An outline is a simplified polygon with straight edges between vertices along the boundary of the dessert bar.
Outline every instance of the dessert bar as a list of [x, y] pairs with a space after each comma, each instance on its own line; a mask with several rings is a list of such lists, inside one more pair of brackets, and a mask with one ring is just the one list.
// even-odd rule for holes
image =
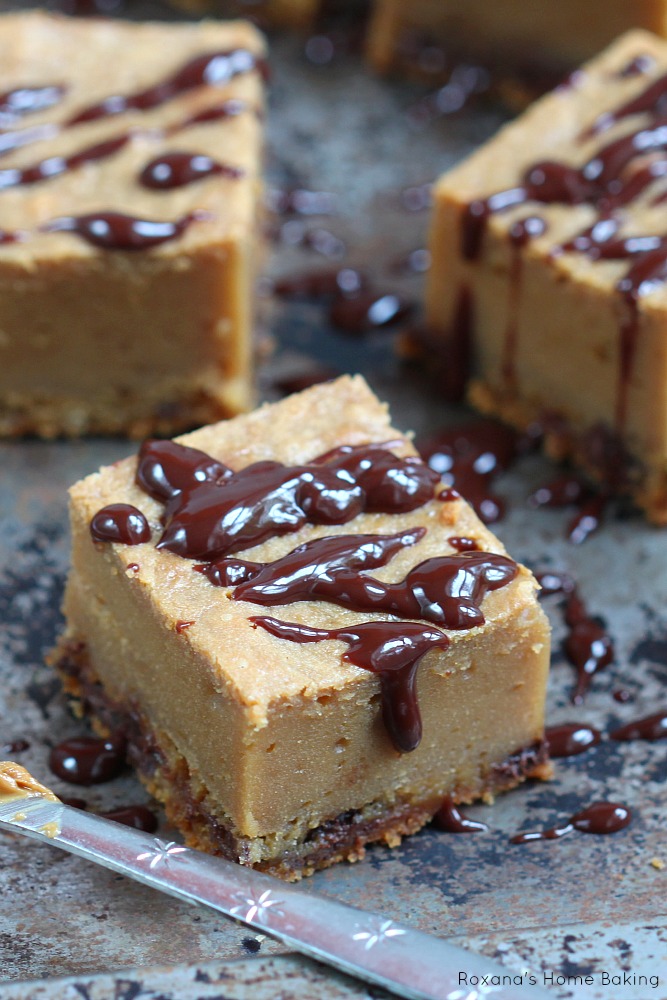
[[94, 432], [142, 435], [172, 432], [243, 411], [251, 405], [250, 354], [252, 284], [256, 266], [265, 44], [254, 28], [243, 22], [174, 25], [69, 19], [34, 12], [0, 16], [0, 434], [75, 435]]
[[381, 72], [397, 69], [433, 75], [450, 72], [452, 58], [463, 62], [463, 71], [471, 58], [489, 69], [538, 89], [554, 84], [580, 62], [594, 55], [617, 36], [632, 28], [644, 28], [661, 35], [667, 34], [667, 2], [660, 0], [590, 0], [584, 3], [573, 0], [530, 0], [468, 0], [464, 3], [453, 0], [375, 0], [368, 36], [368, 54], [373, 67]]
[[540, 423], [553, 454], [572, 454], [611, 491], [629, 493], [656, 524], [667, 523], [667, 141], [663, 119], [667, 87], [667, 43], [643, 31], [628, 33], [570, 78], [568, 84], [549, 94], [436, 183], [431, 238], [432, 263], [427, 290], [427, 319], [432, 347], [453, 359], [469, 358], [470, 398], [479, 408], [519, 427]]
[[368, 842], [395, 844], [430, 820], [444, 804], [486, 799], [530, 776], [549, 772], [542, 736], [550, 635], [531, 574], [511, 559], [465, 501], [421, 461], [361, 378], [346, 376], [245, 415], [171, 441], [147, 441], [138, 454], [78, 482], [71, 491], [73, 550], [64, 608], [68, 625], [53, 659], [70, 695], [100, 731], [126, 737], [130, 759], [190, 845], [294, 879], [343, 859], [360, 859]]

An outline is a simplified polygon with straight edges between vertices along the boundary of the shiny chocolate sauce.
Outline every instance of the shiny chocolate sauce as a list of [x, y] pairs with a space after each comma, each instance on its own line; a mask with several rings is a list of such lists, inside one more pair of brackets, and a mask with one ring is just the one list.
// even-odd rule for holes
[[125, 743], [123, 739], [82, 736], [68, 739], [53, 747], [49, 756], [49, 767], [56, 776], [70, 783], [85, 786], [107, 782], [118, 776], [125, 767]]
[[651, 69], [655, 63], [655, 59], [647, 53], [643, 53], [634, 57], [620, 69], [616, 75], [621, 79], [643, 75]]
[[342, 294], [356, 294], [366, 287], [368, 280], [362, 272], [349, 267], [343, 267], [318, 271], [302, 273], [280, 279], [274, 283], [273, 290], [277, 296], [288, 298], [304, 298], [321, 299], [326, 301]]
[[188, 629], [196, 623], [194, 620], [178, 620], [175, 625], [175, 630], [179, 635], [184, 633]]
[[[282, 558], [269, 563], [260, 563], [229, 557], [210, 563], [194, 566], [215, 586], [237, 588], [233, 596], [238, 600], [250, 600], [260, 603], [288, 603], [321, 595], [324, 600], [326, 589], [346, 587], [349, 577], [361, 571], [385, 565], [403, 548], [413, 545], [427, 534], [425, 528], [390, 535], [364, 534], [327, 536], [302, 544]], [[339, 584], [336, 577], [342, 578]]]
[[599, 618], [590, 615], [583, 600], [578, 596], [576, 590], [567, 596], [565, 603], [565, 621], [569, 628], [569, 632], [564, 641], [564, 650], [569, 660], [575, 668], [577, 675], [577, 682], [571, 697], [572, 704], [581, 704], [584, 700], [594, 675], [614, 661], [614, 647], [613, 642], [604, 625]]
[[543, 831], [522, 833], [512, 837], [509, 841], [514, 844], [520, 844], [540, 840], [546, 840], [559, 839], [575, 830], [585, 833], [604, 835], [617, 832], [628, 826], [631, 821], [632, 815], [631, 810], [625, 806], [617, 803], [601, 801], [593, 803], [588, 807], [572, 816], [564, 826], [551, 828]]
[[199, 55], [183, 65], [179, 70], [148, 88], [126, 95], [111, 95], [101, 101], [83, 108], [65, 123], [70, 126], [105, 118], [134, 110], [147, 111], [158, 107], [193, 89], [204, 86], [222, 86], [235, 76], [257, 70], [265, 77], [267, 68], [264, 60], [243, 48]]
[[460, 811], [459, 807], [448, 798], [446, 798], [434, 817], [434, 823], [441, 830], [452, 833], [469, 833], [482, 832], [489, 829], [488, 825], [482, 822], [471, 819], [467, 817]]
[[22, 752], [30, 748], [30, 743], [26, 739], [20, 738], [19, 739], [13, 740], [0, 745], [0, 754], [13, 754]]
[[477, 551], [480, 547], [476, 540], [465, 536], [452, 536], [447, 539], [449, 545], [457, 551], [462, 552]]
[[[399, 513], [416, 509], [433, 498], [438, 476], [415, 457], [399, 458], [380, 445], [342, 446], [301, 466], [288, 466], [272, 461], [259, 462], [220, 479], [206, 479], [176, 490], [167, 500], [164, 518], [165, 528], [157, 546], [190, 559], [212, 560], [294, 531], [306, 524], [342, 524], [351, 520], [364, 510], [372, 512]], [[171, 451], [165, 449], [164, 442], [148, 442], [141, 448], [137, 480], [141, 487], [155, 471], [155, 455], [166, 484], [182, 473], [190, 460], [189, 449], [182, 453], [179, 445], [171, 444]], [[201, 460], [201, 453], [196, 453], [193, 465]]]
[[248, 563], [232, 558], [201, 568], [210, 581], [234, 587], [233, 599], [272, 606], [317, 599], [332, 602], [359, 612], [376, 611], [408, 618], [423, 619], [450, 629], [466, 629], [485, 624], [480, 605], [487, 592], [503, 587], [517, 575], [517, 565], [506, 557], [489, 553], [473, 552], [428, 559], [415, 566], [400, 583], [386, 583], [367, 575], [361, 575], [362, 570], [386, 564], [395, 553], [423, 538], [424, 528], [400, 535], [388, 536], [369, 535], [336, 536], [319, 539], [300, 546], [283, 558], [269, 564]]
[[422, 730], [421, 719], [415, 688], [416, 671], [422, 657], [433, 648], [447, 649], [450, 640], [444, 633], [415, 622], [376, 621], [364, 622], [347, 628], [319, 629], [304, 625], [286, 622], [269, 617], [253, 616], [250, 621], [276, 637], [298, 643], [307, 643], [338, 639], [348, 644], [349, 648], [343, 655], [344, 660], [378, 675], [381, 687], [383, 720], [391, 741], [399, 752], [410, 752], [420, 744]]
[[338, 294], [332, 303], [329, 312], [330, 322], [338, 329], [350, 334], [362, 334], [371, 330], [393, 326], [407, 318], [414, 310], [414, 304], [396, 293], [384, 293], [368, 290], [352, 295]]
[[[581, 544], [601, 526], [610, 498], [607, 488], [597, 491], [589, 484], [574, 474], [564, 474], [538, 488], [529, 498], [531, 506], [560, 508], [573, 505], [578, 508], [575, 515], [569, 521], [566, 528], [566, 537], [574, 544]], [[610, 482], [611, 474], [605, 479]]]
[[551, 507], [558, 508], [580, 503], [590, 496], [590, 486], [581, 478], [573, 474], [564, 474], [547, 482], [541, 486], [531, 494], [528, 500], [531, 505], [537, 507]]
[[634, 696], [632, 692], [625, 688], [621, 688], [614, 691], [612, 695], [615, 701], [621, 704], [625, 704], [630, 702], [634, 700]]
[[[169, 190], [181, 187], [212, 176], [223, 176], [230, 179], [237, 179], [243, 176], [243, 170], [217, 161], [201, 153], [173, 152], [162, 154], [148, 163], [139, 176], [139, 181], [144, 187], [155, 190]], [[3, 175], [0, 171], [0, 186]]]
[[202, 221], [210, 216], [198, 211], [189, 213], [177, 220], [169, 222], [143, 219], [127, 215], [119, 212], [110, 211], [74, 216], [64, 216], [51, 220], [42, 227], [43, 232], [72, 232], [94, 247], [105, 250], [130, 251], [139, 251], [146, 250], [180, 237], [193, 222]]
[[498, 521], [504, 514], [504, 502], [490, 491], [491, 484], [495, 476], [508, 468], [519, 454], [521, 445], [519, 436], [509, 427], [487, 419], [474, 422], [468, 425], [445, 429], [434, 436], [417, 442], [418, 451], [431, 468], [440, 475], [443, 483], [455, 489], [470, 502], [481, 519], [488, 524]]
[[602, 738], [600, 731], [591, 726], [579, 723], [564, 723], [546, 729], [544, 737], [548, 747], [550, 758], [563, 758], [577, 755], [599, 744]]
[[306, 216], [326, 216], [335, 215], [337, 208], [337, 196], [329, 192], [300, 188], [282, 189], [272, 188], [267, 192], [266, 201], [269, 210], [280, 215], [296, 214]]
[[630, 741], [639, 740], [654, 741], [667, 738], [667, 709], [651, 715], [628, 723], [616, 729], [610, 733], [610, 738], [619, 741]]
[[20, 86], [0, 94], [0, 127], [5, 128], [29, 114], [41, 112], [53, 107], [61, 101], [66, 92], [65, 85], [53, 85], [30, 86]]
[[573, 704], [583, 703], [594, 675], [614, 661], [615, 656], [613, 641], [601, 619], [590, 615], [584, 601], [578, 593], [575, 583], [569, 575], [552, 571], [536, 572], [536, 577], [542, 588], [542, 595], [548, 595], [561, 593], [565, 595], [564, 614], [568, 630], [563, 646], [567, 658], [576, 670], [577, 680], [571, 699]]
[[158, 825], [158, 821], [154, 812], [146, 806], [140, 805], [131, 805], [117, 808], [113, 810], [105, 812], [99, 814], [101, 818], [107, 819], [135, 829], [150, 833], [156, 832]]
[[248, 104], [244, 101], [235, 98], [231, 98], [215, 104], [207, 105], [168, 127], [165, 134], [172, 135], [187, 128], [231, 118], [236, 117], [248, 110]]
[[148, 523], [142, 512], [132, 505], [119, 503], [106, 506], [97, 512], [90, 521], [90, 531], [94, 540], [98, 542], [115, 542], [127, 545], [135, 545], [150, 541], [151, 533]]
[[0, 191], [6, 189], [19, 186], [27, 186], [62, 175], [72, 170], [77, 169], [87, 163], [102, 160], [114, 155], [127, 145], [131, 138], [131, 133], [126, 133], [85, 148], [68, 156], [52, 156], [26, 167], [11, 167], [0, 170]]
[[[93, 146], [71, 154], [66, 158], [57, 156], [49, 157], [28, 168], [0, 170], [0, 177], [4, 176], [4, 186], [8, 187], [50, 179], [90, 161], [102, 159], [115, 153], [135, 137], [145, 134], [152, 138], [172, 136], [185, 129], [237, 116], [248, 109], [248, 105], [242, 101], [230, 99], [220, 103], [205, 107], [172, 124], [160, 133], [156, 130], [143, 130], [136, 127]], [[0, 157], [36, 142], [55, 138], [66, 127], [55, 123], [46, 123], [13, 131], [0, 132]]]
[[231, 477], [233, 473], [231, 469], [204, 452], [194, 448], [181, 445], [171, 441], [151, 440], [143, 444], [140, 450], [136, 478], [137, 485], [155, 500], [166, 502], [181, 492], [192, 490], [205, 483], [215, 483]]

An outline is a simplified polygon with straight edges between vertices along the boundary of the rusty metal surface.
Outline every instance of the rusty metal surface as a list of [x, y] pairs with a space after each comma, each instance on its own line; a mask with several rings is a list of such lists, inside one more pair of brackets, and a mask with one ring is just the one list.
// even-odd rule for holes
[[[371, 849], [365, 862], [320, 872], [304, 885], [401, 920], [499, 958], [511, 969], [536, 968], [555, 996], [631, 1000], [667, 998], [667, 872], [653, 863], [667, 860], [667, 742], [619, 744], [605, 739], [597, 748], [559, 764], [550, 784], [529, 784], [489, 805], [469, 808], [469, 815], [489, 823], [489, 832], [461, 837], [427, 829], [395, 850]], [[281, 947], [204, 911], [200, 912], [52, 849], [0, 834], [0, 981], [0, 1000], [117, 997], [366, 997], [366, 988], [281, 952]], [[296, 219], [296, 226], [329, 229], [348, 244], [346, 259], [374, 272], [379, 284], [418, 295], [419, 277], [395, 278], [390, 263], [423, 243], [428, 213], [404, 211], [399, 190], [427, 181], [491, 133], [501, 121], [501, 113], [478, 106], [415, 131], [403, 112], [419, 91], [368, 77], [356, 56], [343, 57], [322, 68], [307, 64], [299, 41], [275, 41], [269, 167], [271, 182], [337, 192], [339, 214], [332, 218]], [[508, 515], [496, 528], [513, 555], [535, 567], [571, 570], [591, 610], [605, 617], [616, 644], [616, 662], [597, 677], [585, 706], [573, 709], [568, 699], [574, 677], [560, 650], [564, 629], [557, 599], [546, 603], [554, 628], [554, 653], [548, 705], [548, 722], [583, 721], [607, 732], [622, 723], [667, 705], [667, 535], [634, 518], [613, 521], [578, 549], [563, 539], [568, 512], [537, 512], [526, 506], [526, 495], [554, 473], [548, 462], [533, 455], [499, 481], [498, 491], [508, 498]], [[48, 782], [48, 747], [84, 727], [70, 716], [43, 658], [60, 629], [59, 605], [67, 564], [66, 489], [75, 479], [132, 451], [125, 441], [0, 444], [0, 745], [25, 737], [31, 746], [15, 758]], [[392, 336], [381, 332], [359, 341], [328, 328], [319, 305], [280, 303], [271, 317], [277, 351], [262, 373], [266, 392], [271, 372], [297, 369], [314, 357], [343, 371], [361, 371], [392, 405], [396, 424], [422, 433], [462, 416], [439, 402], [416, 372], [403, 366], [392, 349]], [[596, 798], [622, 801], [635, 811], [632, 825], [611, 837], [572, 834], [560, 841], [511, 846], [511, 833], [553, 825]], [[147, 800], [131, 774], [83, 793], [95, 811]], [[318, 253], [282, 243], [272, 265], [276, 275], [330, 264]], [[623, 706], [612, 699], [613, 690], [628, 687], [635, 699]], [[54, 778], [57, 793], [79, 794]], [[549, 976], [579, 977], [563, 984]], [[647, 977], [663, 976], [655, 987]]]

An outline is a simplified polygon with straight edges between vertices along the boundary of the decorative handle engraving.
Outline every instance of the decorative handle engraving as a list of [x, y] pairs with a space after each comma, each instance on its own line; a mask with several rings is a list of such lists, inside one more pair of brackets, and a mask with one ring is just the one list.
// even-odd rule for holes
[[489, 986], [461, 989], [458, 972], [474, 969], [481, 982], [502, 982], [509, 971], [481, 955], [474, 955], [439, 938], [403, 926], [384, 916], [369, 913], [283, 883], [272, 877], [159, 838], [149, 839], [146, 834], [34, 794], [19, 801], [0, 801], [0, 826], [45, 841], [186, 901], [206, 905], [242, 923], [257, 928], [309, 956], [411, 1000], [482, 1000], [492, 992], [495, 1000], [549, 1000], [547, 993], [535, 987]]

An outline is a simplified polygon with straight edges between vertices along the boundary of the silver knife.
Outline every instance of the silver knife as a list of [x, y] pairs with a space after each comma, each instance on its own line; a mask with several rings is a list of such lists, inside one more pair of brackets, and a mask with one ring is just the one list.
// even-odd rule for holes
[[64, 805], [45, 789], [14, 797], [0, 796], [0, 828], [18, 832], [58, 847], [190, 903], [207, 906], [284, 943], [298, 951], [360, 979], [378, 985], [409, 1000], [480, 1000], [489, 996], [496, 1000], [547, 1000], [554, 996], [531, 984], [539, 979], [527, 969], [520, 974], [440, 939], [403, 925], [385, 916], [358, 909], [286, 883], [267, 875]]

